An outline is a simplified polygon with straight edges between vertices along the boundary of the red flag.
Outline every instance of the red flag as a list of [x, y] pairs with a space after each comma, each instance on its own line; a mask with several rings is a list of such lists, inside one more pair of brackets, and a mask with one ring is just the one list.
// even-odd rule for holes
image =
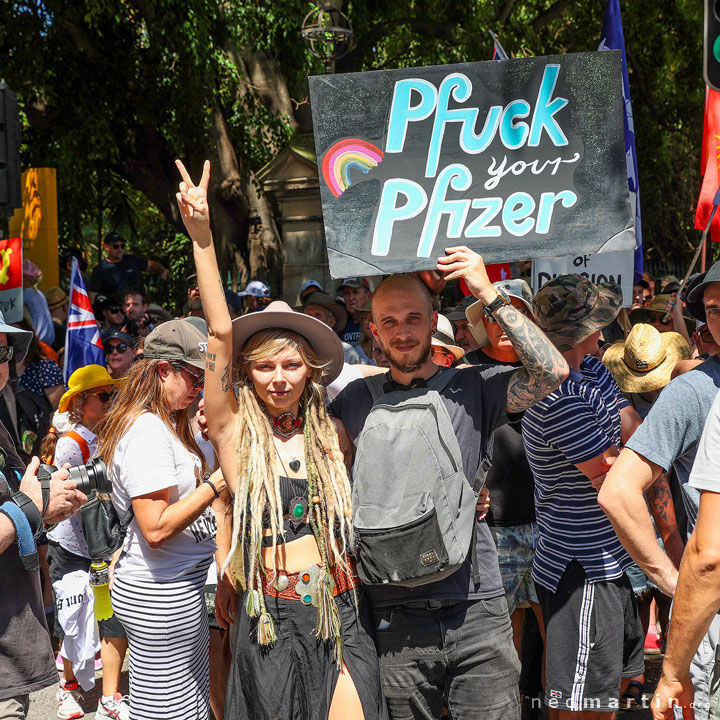
[[[720, 174], [718, 166], [720, 162], [720, 93], [707, 86], [706, 94], [703, 136], [702, 159], [702, 169], [703, 181], [696, 211], [694, 228], [701, 230], [705, 229], [712, 210], [714, 197], [720, 185]], [[720, 242], [720, 212], [716, 214], [711, 225], [710, 234], [712, 241]]]
[[[494, 283], [501, 280], [510, 279], [510, 263], [498, 263], [496, 264], [489, 264], [485, 265], [489, 280]], [[461, 290], [466, 297], [471, 294], [463, 278], [460, 283]]]

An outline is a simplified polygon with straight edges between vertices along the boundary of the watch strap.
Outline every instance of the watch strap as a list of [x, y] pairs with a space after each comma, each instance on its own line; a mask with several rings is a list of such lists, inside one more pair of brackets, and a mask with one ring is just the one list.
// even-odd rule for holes
[[494, 300], [484, 307], [484, 311], [488, 316], [492, 316], [499, 308], [509, 304], [508, 299], [499, 294]]

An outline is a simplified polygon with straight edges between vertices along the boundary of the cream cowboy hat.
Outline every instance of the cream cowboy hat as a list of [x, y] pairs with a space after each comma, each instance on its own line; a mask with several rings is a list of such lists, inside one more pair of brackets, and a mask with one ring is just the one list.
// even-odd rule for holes
[[623, 392], [634, 393], [643, 393], [661, 389], [670, 382], [672, 370], [679, 361], [690, 358], [691, 353], [689, 345], [679, 333], [673, 332], [661, 333], [651, 325], [641, 323], [633, 326], [625, 340], [616, 341], [605, 351], [602, 361], [612, 374]]
[[237, 357], [247, 340], [258, 331], [273, 329], [285, 329], [302, 335], [310, 344], [323, 363], [327, 362], [328, 366], [323, 373], [322, 384], [327, 385], [337, 378], [342, 370], [344, 362], [344, 354], [342, 345], [338, 337], [331, 328], [316, 318], [295, 311], [284, 301], [273, 301], [263, 311], [247, 314], [232, 321], [233, 335], [233, 357]]
[[431, 344], [445, 349], [451, 352], [454, 356], [456, 361], [463, 359], [465, 352], [461, 347], [455, 344], [455, 340], [451, 322], [443, 315], [438, 312], [437, 321], [437, 328], [431, 339]]

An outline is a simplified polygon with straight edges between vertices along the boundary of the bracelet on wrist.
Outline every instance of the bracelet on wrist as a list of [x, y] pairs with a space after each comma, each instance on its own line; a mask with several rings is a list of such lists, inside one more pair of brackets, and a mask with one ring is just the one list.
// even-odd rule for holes
[[30, 572], [35, 571], [39, 569], [39, 559], [33, 531], [27, 515], [23, 511], [17, 504], [11, 501], [8, 501], [0, 505], [0, 512], [10, 520], [15, 529], [20, 558], [25, 569]]
[[212, 489], [214, 493], [216, 498], [220, 498], [220, 494], [217, 489], [215, 485], [210, 479], [210, 475], [207, 475], [202, 478], [203, 483], [207, 483]]

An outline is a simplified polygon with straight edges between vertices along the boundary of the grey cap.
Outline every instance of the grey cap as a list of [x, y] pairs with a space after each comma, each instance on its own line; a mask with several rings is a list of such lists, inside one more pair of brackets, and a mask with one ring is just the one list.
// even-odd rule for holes
[[143, 350], [143, 357], [148, 358], [184, 362], [199, 369], [204, 369], [207, 346], [207, 337], [194, 325], [185, 320], [175, 319], [159, 325], [145, 339]]

